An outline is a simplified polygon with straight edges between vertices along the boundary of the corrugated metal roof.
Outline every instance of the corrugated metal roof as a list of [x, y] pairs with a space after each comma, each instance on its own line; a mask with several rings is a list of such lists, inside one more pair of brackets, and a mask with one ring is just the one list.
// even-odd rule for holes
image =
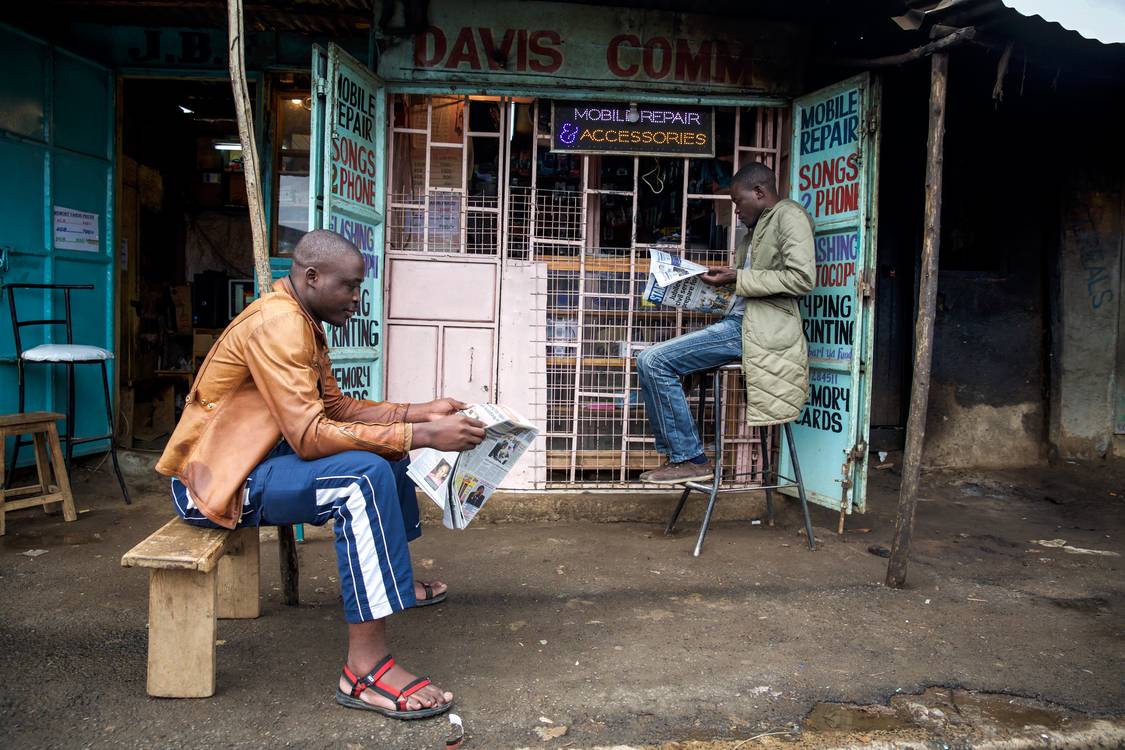
[[1125, 43], [1125, 2], [1121, 0], [1070, 0], [1063, 2], [1056, 0], [1002, 0], [1003, 4], [1025, 16], [1037, 16], [1046, 21], [1055, 23], [1086, 38], [1108, 44]]

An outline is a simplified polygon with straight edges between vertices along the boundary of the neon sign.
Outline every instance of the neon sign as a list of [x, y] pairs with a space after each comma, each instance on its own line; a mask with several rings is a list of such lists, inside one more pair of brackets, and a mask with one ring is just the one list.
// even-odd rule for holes
[[554, 102], [552, 106], [552, 151], [575, 153], [703, 157], [713, 157], [715, 152], [713, 108], [685, 107], [663, 104]]

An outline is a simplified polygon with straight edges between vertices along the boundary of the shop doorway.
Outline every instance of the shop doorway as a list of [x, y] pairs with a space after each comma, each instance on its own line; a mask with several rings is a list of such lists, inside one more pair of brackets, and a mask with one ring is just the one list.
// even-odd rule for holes
[[[170, 435], [200, 362], [224, 327], [254, 297], [252, 248], [241, 150], [230, 86], [226, 80], [127, 78], [120, 83], [121, 114], [119, 215], [120, 237], [120, 334], [119, 360], [122, 401], [120, 438], [128, 447], [159, 450]], [[261, 87], [254, 86], [251, 95], [258, 96]]]

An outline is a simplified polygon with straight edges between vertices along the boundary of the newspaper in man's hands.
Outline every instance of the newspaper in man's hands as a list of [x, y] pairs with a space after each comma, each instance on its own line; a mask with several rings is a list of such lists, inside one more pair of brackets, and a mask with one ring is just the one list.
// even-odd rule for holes
[[465, 529], [539, 433], [539, 429], [512, 409], [497, 404], [475, 404], [460, 413], [485, 423], [485, 438], [478, 446], [462, 452], [450, 451], [444, 452], [429, 448], [421, 449], [410, 463], [406, 474], [443, 510], [443, 525], [452, 529]]
[[698, 277], [708, 271], [706, 267], [661, 250], [651, 249], [650, 254], [650, 275], [642, 297], [642, 305], [663, 305], [693, 311], [723, 315], [729, 313], [736, 301], [733, 286], [716, 287], [705, 283]]

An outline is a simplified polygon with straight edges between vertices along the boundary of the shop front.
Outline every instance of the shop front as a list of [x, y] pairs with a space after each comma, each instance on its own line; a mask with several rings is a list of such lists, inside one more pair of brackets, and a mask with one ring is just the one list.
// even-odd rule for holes
[[[778, 173], [782, 192], [801, 201], [817, 221], [818, 288], [804, 302], [802, 315], [813, 361], [811, 398], [797, 426], [798, 449], [815, 501], [833, 508], [863, 508], [871, 338], [871, 283], [878, 91], [866, 76], [805, 96], [801, 86], [800, 30], [791, 26], [658, 12], [545, 3], [431, 3], [428, 27], [382, 37], [375, 85], [385, 90], [387, 145], [383, 153], [384, 369], [386, 399], [418, 402], [442, 395], [510, 404], [543, 426], [542, 442], [509, 481], [508, 489], [571, 490], [637, 488], [636, 476], [658, 464], [636, 380], [635, 355], [649, 345], [708, 325], [714, 318], [641, 303], [651, 249], [669, 250], [702, 264], [728, 265], [742, 229], [733, 214], [729, 193], [730, 175], [749, 160], [761, 160]], [[772, 435], [743, 425], [742, 384], [731, 376], [722, 415], [706, 413], [705, 422], [723, 418], [729, 438], [721, 460], [749, 486], [760, 482], [761, 452]], [[329, 101], [349, 91], [330, 77], [322, 85]]]
[[[359, 315], [329, 334], [338, 379], [346, 393], [361, 398], [419, 401], [443, 395], [509, 404], [542, 425], [541, 441], [510, 477], [508, 489], [558, 491], [638, 488], [635, 477], [658, 462], [636, 382], [635, 356], [647, 346], [707, 325], [711, 317], [641, 304], [651, 249], [669, 250], [703, 264], [729, 264], [741, 231], [728, 198], [730, 176], [751, 159], [775, 169], [783, 192], [801, 201], [817, 220], [818, 287], [802, 307], [813, 367], [810, 401], [795, 429], [812, 500], [834, 508], [863, 507], [869, 391], [878, 93], [876, 82], [863, 76], [811, 94], [803, 84], [807, 30], [793, 24], [579, 4], [484, 0], [430, 3], [424, 22], [401, 18], [402, 5], [316, 19], [277, 12], [247, 42], [274, 275], [286, 273], [293, 245], [311, 227], [329, 227], [353, 240], [364, 255], [368, 274]], [[190, 383], [194, 363], [253, 292], [247, 209], [221, 28], [176, 28], [161, 15], [153, 26], [111, 24], [100, 17], [33, 29], [54, 37], [45, 43], [12, 28], [10, 44], [38, 44], [56, 71], [36, 79], [12, 68], [0, 86], [14, 114], [38, 96], [39, 120], [0, 121], [4, 147], [28, 177], [6, 185], [4, 234], [6, 280], [93, 278], [97, 289], [82, 317], [91, 343], [116, 344], [121, 421], [135, 446], [158, 445]], [[744, 426], [741, 383], [732, 375], [720, 415], [729, 439], [721, 461], [752, 487], [771, 434]], [[56, 206], [96, 217], [98, 252], [71, 251], [51, 238]], [[67, 117], [106, 125], [72, 132]], [[47, 378], [34, 388], [58, 391]]]

